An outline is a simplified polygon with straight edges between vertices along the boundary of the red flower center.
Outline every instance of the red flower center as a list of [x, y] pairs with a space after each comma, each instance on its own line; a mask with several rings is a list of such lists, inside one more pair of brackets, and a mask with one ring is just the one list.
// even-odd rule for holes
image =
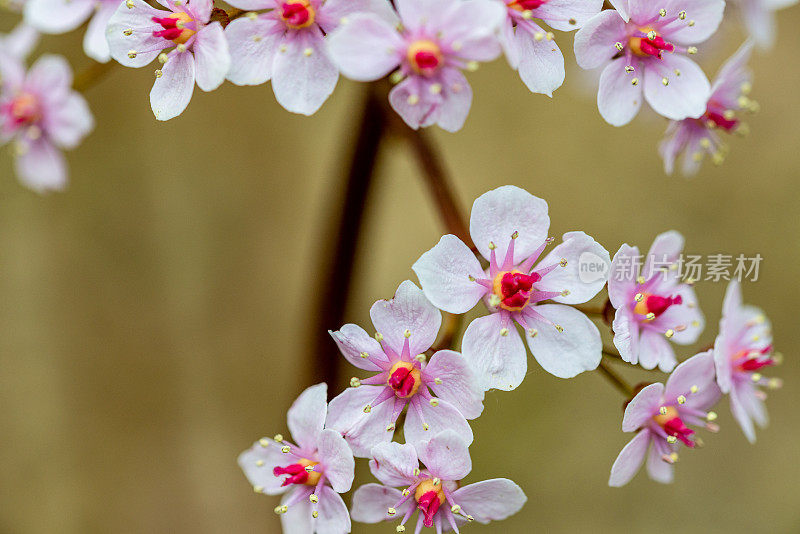
[[34, 124], [40, 120], [42, 112], [40, 104], [36, 96], [29, 93], [22, 93], [9, 102], [4, 104], [1, 111], [8, 119], [11, 125], [18, 127], [29, 126]]
[[500, 299], [499, 307], [511, 311], [518, 311], [524, 308], [528, 303], [532, 294], [535, 290], [532, 285], [540, 280], [541, 276], [536, 273], [527, 274], [517, 271], [507, 271], [496, 274], [493, 284], [493, 292], [496, 297]]
[[663, 51], [674, 52], [674, 45], [664, 40], [656, 31], [649, 28], [641, 28], [640, 30], [643, 35], [635, 36], [629, 38], [629, 47], [634, 54], [641, 57], [656, 57], [661, 59]]
[[314, 9], [307, 0], [298, 0], [300, 1], [284, 2], [281, 6], [281, 17], [289, 28], [299, 29], [307, 27], [314, 23], [315, 19], [315, 13]]
[[274, 476], [278, 477], [287, 475], [281, 485], [282, 487], [293, 484], [315, 486], [319, 481], [322, 474], [316, 471], [307, 472], [305, 467], [314, 466], [319, 462], [314, 462], [306, 459], [302, 459], [298, 462], [284, 467], [276, 466], [273, 470]]
[[418, 508], [424, 516], [423, 523], [426, 527], [432, 527], [434, 523], [433, 518], [446, 499], [440, 480], [436, 485], [434, 481], [429, 479], [420, 483], [415, 492], [415, 498]]
[[413, 396], [418, 390], [421, 384], [421, 375], [419, 370], [412, 364], [408, 362], [399, 362], [391, 368], [387, 381], [387, 385], [393, 389], [397, 397], [406, 398]]
[[178, 12], [162, 18], [157, 17], [153, 17], [152, 20], [163, 28], [162, 30], [152, 32], [155, 37], [160, 37], [172, 41], [176, 44], [185, 44], [197, 31], [185, 27], [193, 21], [190, 15], [184, 12]]
[[529, 11], [540, 7], [548, 2], [548, 0], [513, 0], [506, 5], [510, 8], [514, 9], [518, 11]]
[[644, 293], [641, 301], [638, 301], [634, 308], [634, 312], [640, 315], [647, 316], [652, 320], [664, 313], [670, 306], [682, 304], [682, 298], [680, 295], [673, 297], [665, 297]]
[[440, 48], [435, 42], [428, 40], [418, 40], [411, 44], [407, 51], [407, 58], [410, 66], [416, 73], [429, 76], [436, 72], [443, 62], [443, 56]]
[[695, 432], [687, 427], [679, 416], [678, 410], [674, 407], [670, 406], [663, 409], [664, 411], [653, 417], [653, 420], [662, 427], [669, 436], [673, 436], [689, 447], [694, 447], [695, 443], [689, 437]]

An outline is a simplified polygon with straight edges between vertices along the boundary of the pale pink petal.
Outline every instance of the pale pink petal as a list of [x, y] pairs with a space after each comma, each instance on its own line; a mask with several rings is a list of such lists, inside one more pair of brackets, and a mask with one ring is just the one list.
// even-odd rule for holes
[[554, 248], [539, 264], [544, 267], [552, 265], [566, 259], [567, 263], [565, 267], [560, 266], [545, 275], [540, 281], [535, 284], [535, 288], [541, 291], [563, 292], [568, 290], [568, 294], [555, 297], [554, 301], [567, 304], [577, 304], [586, 302], [592, 298], [605, 286], [609, 271], [611, 261], [608, 251], [591, 237], [579, 231], [565, 233], [562, 238], [563, 242]]
[[421, 82], [414, 76], [410, 76], [398, 84], [390, 91], [389, 96], [390, 104], [395, 111], [406, 123], [410, 128], [415, 129], [429, 125], [431, 115], [434, 111], [435, 106], [441, 98], [441, 95], [437, 95], [437, 100], [435, 104], [427, 101], [432, 95], [421, 87]]
[[75, 148], [94, 127], [94, 120], [86, 102], [80, 94], [72, 92], [61, 100], [58, 106], [51, 110], [47, 118], [47, 132], [49, 137], [57, 146], [67, 149]]
[[[353, 365], [361, 369], [372, 371], [380, 371], [383, 369], [369, 360], [376, 359], [389, 362], [387, 358], [378, 342], [359, 326], [352, 324], [346, 324], [339, 331], [333, 332], [329, 331], [344, 357]], [[364, 353], [368, 354], [371, 358], [366, 358], [361, 355]]]
[[519, 64], [519, 52], [517, 43], [515, 37], [515, 26], [514, 19], [509, 16], [502, 25], [499, 33], [498, 38], [502, 47], [507, 60], [510, 66], [516, 70]]
[[759, 427], [763, 428], [767, 426], [769, 419], [766, 411], [765, 404], [759, 397], [757, 387], [751, 383], [746, 382], [738, 388], [738, 398], [748, 413], [750, 417]]
[[218, 21], [204, 27], [197, 33], [193, 48], [196, 66], [196, 82], [202, 91], [211, 91], [219, 87], [224, 81], [231, 65], [231, 59], [225, 34]]
[[722, 21], [725, 4], [725, 0], [667, 0], [662, 4], [668, 15], [674, 15], [681, 11], [686, 11], [686, 21], [694, 21], [691, 25], [685, 22], [681, 24], [674, 24], [670, 26], [670, 30], [665, 37], [669, 41], [684, 45], [695, 44], [705, 41], [714, 34]]
[[476, 247], [487, 261], [490, 257], [491, 245], [495, 245], [501, 262], [511, 240], [512, 233], [518, 232], [514, 245], [514, 264], [520, 263], [540, 247], [547, 237], [550, 223], [547, 202], [516, 186], [506, 185], [483, 194], [474, 201], [470, 219], [470, 232]]
[[400, 486], [409, 485], [416, 477], [413, 472], [419, 467], [416, 449], [412, 444], [402, 444], [395, 442], [378, 443], [371, 451], [372, 458], [369, 463], [372, 474], [381, 482], [389, 486]]
[[626, 32], [625, 23], [618, 13], [613, 10], [605, 10], [585, 23], [581, 29], [575, 34], [574, 43], [574, 50], [577, 63], [582, 69], [593, 69], [599, 67], [607, 62], [619, 52], [614, 46], [617, 41], [624, 41]]
[[[312, 520], [312, 513], [311, 504], [308, 498], [302, 498], [287, 509], [288, 511], [280, 515], [282, 530], [282, 534], [306, 534], [314, 532], [316, 520]], [[304, 492], [308, 491], [306, 487], [296, 486], [293, 490], [285, 494], [281, 501], [282, 504], [286, 504], [291, 500], [296, 500], [293, 495], [297, 492]]]
[[231, 0], [225, 3], [227, 3], [234, 7], [247, 11], [256, 11], [275, 8], [277, 5], [277, 0]]
[[451, 8], [446, 10], [441, 18], [435, 19], [442, 29], [442, 36], [448, 43], [456, 44], [458, 57], [479, 61], [490, 61], [495, 59], [501, 54], [502, 50], [495, 34], [506, 17], [506, 9], [500, 2], [491, 2], [484, 0], [463, 0], [459, 2], [441, 2], [445, 4], [450, 4]]
[[39, 32], [31, 26], [23, 22], [18, 24], [13, 30], [4, 35], [0, 36], [0, 48], [2, 48], [5, 54], [17, 59], [22, 60], [28, 56], [38, 43], [40, 38]]
[[315, 113], [332, 93], [338, 80], [338, 70], [331, 61], [325, 48], [324, 38], [318, 28], [310, 27], [306, 30], [287, 34], [275, 58], [273, 66], [272, 83], [273, 90], [279, 103], [290, 112], [308, 115]]
[[29, 87], [35, 88], [42, 92], [50, 102], [57, 96], [66, 95], [70, 89], [73, 80], [72, 71], [68, 63], [64, 57], [48, 54], [39, 57], [31, 67], [27, 74], [26, 83]]
[[385, 345], [393, 349], [399, 354], [402, 350], [407, 338], [412, 357], [424, 352], [431, 347], [437, 336], [441, 323], [441, 312], [426, 298], [424, 293], [413, 282], [406, 280], [400, 284], [393, 298], [389, 300], [379, 300], [370, 308], [370, 317], [376, 329], [383, 337]]
[[482, 413], [484, 392], [466, 359], [459, 353], [449, 350], [443, 350], [435, 353], [431, 358], [428, 364], [423, 370], [422, 375], [427, 385], [436, 396], [451, 403], [468, 419], [475, 419]]
[[727, 342], [727, 334], [721, 326], [720, 331], [715, 340], [714, 347], [714, 358], [717, 384], [723, 394], [728, 394], [733, 384], [733, 373], [731, 355], [726, 348]]
[[652, 417], [658, 414], [661, 404], [664, 391], [664, 385], [660, 383], [653, 383], [643, 388], [628, 404], [625, 409], [622, 424], [622, 432], [632, 432], [642, 427], [650, 421]]
[[748, 40], [725, 62], [716, 76], [712, 84], [712, 98], [733, 109], [739, 108], [738, 99], [741, 94], [743, 84], [749, 82], [751, 78], [751, 74], [747, 66], [753, 50], [753, 42]]
[[252, 486], [257, 487], [266, 495], [277, 495], [285, 492], [290, 488], [281, 486], [284, 477], [278, 477], [273, 474], [274, 467], [284, 467], [293, 462], [291, 458], [281, 452], [281, 445], [268, 438], [262, 438], [251, 447], [240, 454], [238, 458], [238, 463]]
[[536, 305], [535, 311], [549, 321], [561, 326], [562, 331], [551, 325], [533, 321], [529, 316], [527, 320], [529, 326], [538, 330], [536, 335], [526, 334], [526, 338], [532, 354], [544, 370], [560, 378], [571, 378], [583, 372], [596, 369], [602, 357], [602, 342], [599, 332], [593, 322], [581, 312], [572, 307], [558, 304]]
[[625, 485], [632, 479], [642, 466], [650, 441], [651, 435], [649, 431], [645, 429], [638, 432], [625, 446], [621, 451], [613, 464], [608, 484], [612, 487], [621, 487]]
[[[319, 514], [318, 518], [314, 519], [314, 532], [317, 534], [345, 534], [351, 532], [351, 522], [349, 512], [341, 496], [328, 486], [323, 486], [320, 491], [318, 496], [319, 500], [316, 508]], [[284, 533], [288, 532], [284, 529]]]
[[636, 263], [640, 259], [640, 254], [638, 248], [623, 244], [614, 256], [612, 261], [608, 283], [608, 289], [609, 299], [613, 307], [618, 309], [630, 303], [629, 299], [633, 298], [637, 278], [641, 266]]
[[346, 21], [352, 20], [352, 16], [363, 13], [377, 16], [395, 28], [399, 21], [397, 15], [392, 7], [391, 3], [384, 0], [326, 0], [317, 13], [317, 17], [316, 21], [328, 35], [332, 33], [338, 26]]
[[369, 457], [372, 448], [379, 443], [392, 440], [393, 431], [387, 431], [393, 412], [394, 404], [390, 399], [371, 409], [369, 413], [364, 413], [364, 408], [378, 397], [385, 386], [373, 386], [363, 385], [356, 388], [349, 388], [330, 401], [328, 418], [326, 423], [328, 428], [332, 428], [342, 433], [356, 457]]
[[657, 320], [658, 325], [663, 325], [674, 330], [674, 335], [669, 339], [672, 343], [687, 345], [695, 343], [703, 331], [705, 324], [705, 319], [697, 303], [697, 298], [693, 287], [681, 284], [673, 294], [681, 297], [682, 305], [674, 305], [667, 309]]
[[[151, 28], [153, 24], [152, 17], [161, 17], [169, 13], [163, 10], [155, 9], [142, 0], [131, 0], [134, 8], [128, 8], [126, 2], [121, 2], [118, 8], [109, 21], [105, 31], [111, 57], [122, 65], [129, 67], [142, 67], [152, 62], [169, 43], [162, 38], [154, 36], [152, 31], [134, 31], [129, 35], [125, 35], [131, 29]], [[135, 55], [130, 53], [135, 51]]]
[[431, 21], [439, 21], [448, 11], [452, 9], [454, 2], [442, 1], [420, 0], [395, 0], [394, 4], [404, 26], [412, 31], [424, 26]]
[[664, 333], [644, 327], [641, 330], [641, 334], [639, 340], [639, 351], [638, 355], [639, 363], [645, 369], [652, 369], [657, 366], [665, 372], [670, 372], [677, 363], [674, 351], [669, 341], [665, 336]]
[[513, 46], [517, 54], [518, 62], [518, 71], [522, 80], [531, 92], [552, 96], [553, 91], [563, 84], [565, 77], [564, 57], [553, 39], [535, 39], [534, 32], [544, 34], [543, 30], [531, 22], [530, 24], [523, 26], [518, 26], [515, 33]]
[[15, 157], [15, 171], [18, 178], [23, 185], [39, 193], [43, 193], [53, 190], [63, 190], [67, 182], [67, 167], [62, 153], [50, 143], [51, 142], [43, 137], [24, 146], [23, 152]]
[[580, 1], [570, 0], [550, 0], [534, 10], [534, 18], [539, 18], [543, 20], [551, 27], [561, 31], [570, 31], [578, 29], [595, 16], [600, 13], [603, 6], [603, 0], [584, 0]]
[[618, 350], [622, 359], [634, 365], [639, 363], [639, 342], [640, 332], [638, 322], [633, 318], [630, 310], [626, 307], [622, 307], [617, 309], [612, 325], [613, 333], [614, 331], [613, 343]]
[[755, 443], [756, 437], [754, 424], [749, 414], [745, 398], [752, 393], [753, 386], [749, 383], [744, 382], [734, 383], [730, 390], [729, 395], [730, 407], [732, 414], [750, 443]]
[[320, 462], [323, 466], [326, 478], [337, 493], [345, 493], [349, 491], [353, 483], [355, 465], [352, 451], [340, 433], [331, 429], [324, 429], [319, 433], [318, 446], [318, 453]]
[[627, 23], [630, 17], [629, 15], [628, 0], [609, 0], [609, 2], [612, 6]]
[[519, 486], [510, 480], [501, 478], [487, 480], [468, 485], [458, 489], [453, 494], [454, 502], [461, 506], [463, 511], [474, 517], [475, 521], [485, 524], [494, 520], [503, 520], [517, 513], [527, 501], [527, 497]]
[[[642, 89], [643, 80], [639, 77], [639, 81], [635, 86], [631, 81], [640, 74], [638, 67], [633, 74], [628, 74], [625, 69], [626, 61], [621, 58], [613, 61], [603, 70], [600, 79], [597, 99], [599, 112], [606, 122], [614, 126], [622, 126], [630, 122], [640, 110], [643, 98]], [[652, 71], [648, 69], [648, 73]]]
[[362, 523], [376, 523], [393, 519], [398, 516], [404, 516], [413, 506], [413, 499], [407, 500], [402, 506], [398, 508], [395, 516], [390, 516], [387, 512], [390, 507], [394, 507], [403, 497], [400, 490], [377, 484], [371, 483], [359, 487], [353, 495], [353, 502], [351, 511], [352, 519]]
[[316, 449], [320, 435], [325, 425], [327, 406], [327, 384], [322, 383], [310, 387], [303, 391], [288, 410], [287, 417], [287, 423], [291, 434], [297, 445], [304, 449]]
[[674, 469], [673, 465], [663, 460], [661, 452], [654, 446], [650, 448], [647, 459], [647, 471], [650, 478], [660, 483], [672, 483], [674, 476]]
[[776, 35], [776, 16], [774, 12], [766, 7], [763, 0], [740, 0], [737, 4], [741, 12], [740, 16], [750, 37], [755, 40], [759, 47], [766, 50], [770, 49], [774, 46]]
[[668, 175], [672, 175], [674, 171], [676, 161], [681, 152], [685, 148], [687, 137], [685, 125], [686, 121], [670, 121], [663, 140], [659, 145], [658, 151], [664, 162], [664, 172]]
[[89, 18], [94, 11], [95, 3], [91, 0], [26, 0], [24, 8], [24, 14], [26, 23], [45, 33], [63, 33], [77, 28]]
[[442, 237], [435, 247], [426, 252], [413, 264], [412, 268], [419, 280], [426, 297], [438, 308], [451, 313], [465, 313], [474, 307], [487, 290], [487, 289], [469, 278], [479, 279], [485, 276], [478, 260], [469, 248], [456, 236], [449, 234]]
[[150, 94], [151, 107], [157, 120], [164, 121], [177, 117], [185, 110], [191, 99], [195, 83], [195, 61], [193, 56], [189, 51], [171, 53], [167, 62], [161, 67], [162, 75], [157, 77]]
[[195, 15], [195, 19], [205, 23], [209, 21], [214, 4], [214, 0], [191, 0], [186, 4], [189, 11]]
[[[665, 117], [675, 120], [700, 117], [706, 110], [706, 106], [710, 93], [710, 86], [708, 80], [702, 70], [691, 60], [680, 55], [668, 54], [657, 65], [655, 61], [648, 62], [644, 75], [644, 95], [653, 110]], [[663, 79], [668, 79], [668, 84], [664, 86]], [[676, 74], [676, 69], [680, 74]]]
[[106, 38], [106, 31], [109, 21], [116, 11], [118, 6], [114, 3], [105, 2], [100, 4], [96, 12], [92, 18], [84, 35], [83, 48], [86, 55], [95, 60], [104, 63], [111, 59], [108, 42]]
[[231, 67], [227, 75], [228, 79], [236, 85], [259, 85], [269, 80], [272, 74], [273, 61], [283, 36], [283, 30], [281, 26], [276, 20], [266, 17], [241, 17], [232, 21], [225, 29], [225, 36], [228, 41], [231, 57]]
[[470, 110], [472, 99], [472, 89], [468, 82], [459, 69], [445, 67], [440, 74], [442, 88], [442, 99], [433, 116], [435, 123], [441, 128], [449, 132], [456, 132], [462, 128]]
[[[691, 357], [676, 367], [667, 380], [664, 395], [665, 402], [676, 403], [678, 396], [684, 396], [686, 400], [684, 406], [702, 409], [706, 409], [713, 405], [719, 398], [719, 392], [715, 382], [715, 371], [712, 351], [709, 350]], [[696, 393], [691, 392], [693, 388], [697, 389]]]
[[487, 316], [478, 318], [472, 321], [465, 331], [462, 343], [463, 356], [469, 364], [484, 390], [497, 389], [508, 391], [513, 390], [521, 384], [527, 371], [527, 356], [525, 347], [514, 325], [510, 320], [504, 321], [500, 313], [494, 313]]
[[437, 406], [433, 406], [427, 401], [417, 396], [412, 403], [416, 401], [416, 406], [409, 405], [407, 410], [404, 431], [406, 443], [414, 444], [430, 439], [443, 431], [450, 430], [454, 431], [465, 440], [468, 446], [473, 440], [473, 433], [464, 416], [451, 404], [439, 398]]
[[419, 459], [433, 476], [445, 480], [461, 480], [469, 474], [472, 468], [472, 463], [467, 444], [461, 436], [450, 429], [434, 435], [429, 441], [422, 441], [416, 444]]
[[360, 13], [348, 17], [346, 23], [327, 37], [327, 47], [334, 62], [345, 77], [360, 81], [371, 81], [384, 77], [399, 65], [404, 44], [395, 27], [374, 14]]
[[683, 250], [685, 241], [682, 235], [675, 230], [671, 230], [658, 235], [651, 246], [646, 256], [644, 267], [642, 272], [646, 278], [656, 274], [656, 269], [663, 266], [677, 262]]

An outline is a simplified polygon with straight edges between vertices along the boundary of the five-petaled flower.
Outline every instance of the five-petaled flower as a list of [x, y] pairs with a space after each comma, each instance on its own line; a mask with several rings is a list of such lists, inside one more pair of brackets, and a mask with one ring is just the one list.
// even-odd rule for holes
[[716, 366], [717, 382], [722, 392], [728, 394], [732, 414], [750, 442], [756, 442], [754, 422], [762, 427], [767, 424], [768, 418], [764, 404], [766, 396], [758, 387], [765, 386], [774, 389], [780, 387], [781, 381], [776, 378], [767, 379], [761, 374], [764, 368], [775, 365], [779, 361], [773, 350], [773, 342], [770, 323], [759, 308], [742, 304], [741, 288], [738, 281], [732, 280], [727, 289], [723, 304], [723, 314], [720, 324], [720, 330], [714, 346], [714, 358]]
[[399, 82], [389, 94], [390, 104], [412, 129], [436, 124], [448, 131], [457, 131], [463, 126], [471, 106], [472, 91], [461, 69], [476, 69], [478, 61], [494, 60], [502, 51], [495, 33], [505, 15], [505, 9], [499, 3], [488, 0], [441, 0], [434, 2], [419, 0], [396, 0], [397, 14], [390, 22], [372, 13], [357, 13], [328, 38], [329, 48], [334, 60], [343, 74], [350, 78], [361, 81], [377, 80], [394, 71], [393, 80]]
[[[523, 326], [530, 351], [544, 369], [557, 377], [568, 378], [597, 367], [601, 358], [601, 338], [596, 326], [582, 313], [567, 304], [583, 303], [595, 296], [605, 284], [605, 276], [580, 279], [581, 264], [596, 263], [608, 269], [609, 253], [591, 237], [582, 232], [567, 232], [562, 241], [538, 265], [534, 265], [552, 238], [548, 238], [549, 220], [547, 202], [515, 186], [503, 186], [479, 197], [473, 204], [470, 222], [470, 234], [479, 252], [489, 263], [488, 269], [484, 269], [469, 247], [454, 235], [445, 235], [434, 248], [422, 255], [413, 266], [426, 295], [435, 306], [451, 313], [465, 313], [483, 299], [491, 314], [471, 321], [464, 334], [462, 351], [479, 376], [484, 389], [511, 390], [520, 385], [527, 371], [526, 349], [514, 323]], [[556, 303], [540, 304], [548, 299]]]
[[714, 422], [716, 413], [708, 411], [720, 398], [721, 393], [715, 382], [714, 359], [711, 350], [696, 355], [677, 366], [668, 379], [665, 386], [660, 383], [653, 383], [643, 388], [626, 406], [622, 426], [624, 432], [638, 432], [622, 450], [612, 466], [609, 485], [617, 487], [627, 484], [637, 472], [647, 456], [647, 471], [651, 478], [662, 483], [670, 483], [673, 478], [673, 465], [678, 458], [677, 451], [679, 441], [689, 448], [695, 447], [700, 440], [694, 436], [694, 431], [685, 425], [704, 426], [713, 433], [719, 430]]
[[704, 113], [710, 90], [709, 82], [701, 69], [683, 54], [692, 54], [696, 52], [694, 45], [706, 40], [715, 32], [722, 19], [725, 2], [721, 0], [669, 0], [661, 3], [650, 0], [615, 0], [616, 10], [605, 10], [589, 21], [576, 33], [574, 47], [578, 65], [586, 70], [604, 66], [600, 79], [597, 100], [600, 113], [607, 122], [615, 126], [621, 126], [630, 122], [640, 109], [643, 96], [657, 113], [674, 120], [699, 117]]
[[675, 162], [680, 153], [684, 152], [682, 168], [683, 174], [688, 176], [694, 174], [698, 171], [706, 153], [710, 154], [715, 164], [721, 164], [728, 149], [718, 132], [731, 133], [747, 133], [746, 125], [737, 114], [742, 111], [756, 111], [759, 105], [747, 96], [751, 89], [751, 76], [747, 64], [753, 45], [748, 42], [743, 45], [723, 66], [713, 82], [705, 113], [699, 118], [671, 122], [667, 129], [665, 140], [661, 143], [659, 150], [664, 161], [664, 166], [666, 174], [672, 174]]
[[167, 10], [153, 8], [142, 0], [124, 0], [111, 19], [106, 30], [111, 56], [123, 65], [131, 67], [143, 67], [157, 58], [162, 65], [155, 73], [156, 79], [150, 94], [151, 106], [157, 120], [168, 120], [181, 114], [187, 108], [192, 96], [195, 82], [204, 91], [212, 91], [222, 84], [229, 69], [231, 60], [223, 29], [219, 22], [210, 22], [213, 0], [192, 0], [187, 2], [167, 0], [161, 2]]
[[342, 433], [356, 456], [368, 457], [373, 446], [393, 438], [396, 419], [408, 405], [403, 433], [407, 442], [412, 443], [426, 439], [446, 429], [453, 429], [470, 444], [474, 438], [467, 420], [477, 418], [483, 410], [483, 392], [463, 356], [451, 350], [436, 351], [427, 362], [425, 353], [435, 341], [441, 322], [441, 315], [412, 281], [405, 281], [399, 287], [393, 299], [377, 301], [370, 310], [371, 319], [378, 333], [373, 339], [360, 327], [349, 323], [331, 334], [346, 359], [355, 366], [378, 374], [364, 379], [353, 378], [350, 388], [331, 401], [328, 425]]
[[657, 365], [662, 371], [669, 372], [674, 368], [677, 362], [674, 351], [669, 341], [683, 345], [694, 343], [702, 332], [704, 325], [704, 318], [698, 306], [694, 290], [690, 284], [681, 281], [678, 263], [683, 247], [684, 239], [678, 232], [670, 231], [657, 236], [647, 255], [643, 266], [636, 264], [640, 257], [638, 248], [623, 244], [614, 256], [608, 286], [609, 300], [616, 311], [613, 323], [614, 343], [625, 361], [650, 369]]
[[[504, 478], [487, 480], [461, 487], [459, 481], [468, 475], [472, 467], [467, 445], [454, 431], [445, 431], [426, 441], [418, 443], [416, 448], [410, 444], [386, 443], [379, 444], [372, 450], [371, 471], [382, 484], [366, 484], [356, 491], [353, 498], [352, 514], [354, 520], [366, 523], [400, 520], [397, 532], [405, 532], [405, 526], [415, 511], [419, 511], [415, 532], [420, 532], [422, 527], [436, 527], [437, 532], [452, 530], [458, 533], [458, 527], [469, 521], [484, 523], [504, 519], [518, 512], [527, 500], [522, 490], [512, 481]], [[420, 461], [425, 465], [420, 469]]]
[[347, 508], [339, 494], [350, 491], [354, 476], [354, 458], [347, 444], [337, 431], [325, 428], [327, 407], [327, 387], [324, 383], [307, 388], [297, 399], [287, 413], [287, 424], [296, 445], [277, 435], [273, 439], [263, 438], [239, 456], [238, 462], [256, 492], [271, 495], [285, 494], [274, 511], [281, 516], [284, 532], [343, 534], [350, 532], [350, 518]]

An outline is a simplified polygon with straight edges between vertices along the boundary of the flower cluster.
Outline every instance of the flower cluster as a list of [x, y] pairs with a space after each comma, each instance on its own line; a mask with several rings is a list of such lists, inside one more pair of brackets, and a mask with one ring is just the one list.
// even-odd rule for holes
[[[649, 475], [658, 482], [671, 482], [680, 444], [692, 449], [701, 443], [691, 426], [716, 431], [714, 404], [729, 392], [732, 412], [750, 441], [754, 440], [753, 423], [766, 424], [761, 387], [779, 387], [779, 380], [762, 378], [761, 369], [777, 363], [768, 322], [758, 309], [742, 305], [738, 282], [732, 282], [726, 295], [719, 335], [713, 347], [678, 364], [671, 343], [694, 344], [705, 325], [691, 284], [676, 277], [675, 261], [683, 250], [683, 237], [675, 231], [659, 234], [647, 255], [643, 271], [652, 275], [620, 280], [607, 279], [612, 262], [606, 249], [582, 231], [569, 232], [547, 255], [549, 222], [547, 203], [522, 189], [507, 185], [481, 195], [473, 204], [470, 220], [472, 246], [449, 234], [412, 265], [422, 287], [406, 279], [391, 299], [377, 301], [370, 310], [373, 334], [351, 323], [330, 334], [345, 359], [367, 375], [350, 379], [350, 387], [326, 404], [325, 384], [310, 387], [289, 410], [288, 424], [296, 445], [279, 436], [261, 439], [238, 460], [257, 493], [286, 493], [277, 509], [286, 532], [349, 533], [352, 520], [367, 523], [398, 520], [397, 531], [403, 533], [416, 512], [415, 532], [427, 527], [457, 531], [464, 523], [498, 521], [518, 512], [527, 500], [520, 486], [503, 478], [463, 485], [472, 468], [469, 447], [475, 438], [468, 422], [480, 416], [487, 391], [516, 389], [527, 375], [527, 344], [531, 354], [547, 372], [564, 379], [598, 368], [604, 353], [631, 364], [670, 373], [666, 383], [641, 384], [625, 408], [622, 431], [636, 433], [613, 464], [609, 485], [626, 485], [646, 459]], [[442, 336], [442, 310], [460, 316], [481, 302], [487, 314], [474, 319], [463, 331], [460, 354], [449, 342], [455, 332]], [[352, 483], [354, 458], [368, 458], [370, 470], [379, 483], [368, 483], [355, 490], [349, 514], [339, 495], [348, 491]], [[581, 306], [605, 288], [609, 291], [605, 311], [588, 317]], [[615, 355], [602, 348], [601, 333], [592, 319], [606, 322], [619, 353]], [[640, 253], [625, 243], [614, 256], [614, 265]], [[582, 267], [595, 261], [607, 267], [588, 277]], [[612, 323], [607, 310], [616, 310]]]

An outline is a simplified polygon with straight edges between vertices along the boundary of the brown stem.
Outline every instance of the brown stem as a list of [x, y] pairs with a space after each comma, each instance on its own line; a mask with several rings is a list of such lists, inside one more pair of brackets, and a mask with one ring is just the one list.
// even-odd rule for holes
[[336, 213], [327, 227], [333, 231], [325, 233], [322, 258], [330, 258], [315, 307], [318, 312], [312, 356], [313, 375], [315, 382], [327, 381], [329, 385], [338, 385], [340, 356], [334, 343], [328, 333], [328, 329], [337, 329], [342, 325], [353, 272], [358, 240], [370, 185], [374, 174], [382, 138], [385, 132], [386, 118], [382, 102], [376, 94], [374, 84], [366, 87], [365, 104], [352, 153], [347, 165], [346, 186], [342, 199], [333, 199], [330, 205], [335, 207]]
[[627, 397], [632, 397], [634, 394], [634, 388], [625, 381], [616, 371], [611, 368], [605, 360], [601, 360], [598, 369], [601, 373], [606, 378], [621, 392]]
[[114, 68], [117, 63], [113, 61], [109, 61], [105, 63], [100, 63], [94, 62], [88, 67], [82, 71], [76, 74], [73, 83], [73, 89], [78, 92], [85, 92], [101, 80]]
[[432, 349], [433, 353], [439, 350], [455, 349], [453, 342], [462, 325], [464, 316], [463, 314], [454, 314], [446, 313], [444, 323], [442, 334], [439, 341]]

